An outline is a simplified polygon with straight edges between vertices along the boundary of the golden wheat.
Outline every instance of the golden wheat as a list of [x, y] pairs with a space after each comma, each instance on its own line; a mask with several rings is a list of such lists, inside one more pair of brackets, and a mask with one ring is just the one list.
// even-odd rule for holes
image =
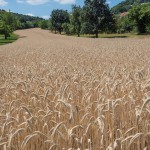
[[39, 29], [30, 29], [32, 30], [17, 31], [17, 34], [23, 37], [14, 43], [0, 47], [0, 150], [92, 150], [150, 150], [150, 56], [150, 38], [108, 39], [89, 39], [63, 36], [51, 34], [47, 31], [43, 31]]

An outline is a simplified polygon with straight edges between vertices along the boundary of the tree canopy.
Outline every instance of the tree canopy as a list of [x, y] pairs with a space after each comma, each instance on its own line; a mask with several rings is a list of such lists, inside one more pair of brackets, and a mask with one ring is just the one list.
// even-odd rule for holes
[[63, 27], [62, 28], [63, 23], [65, 23], [69, 22], [69, 13], [67, 11], [60, 9], [61, 10], [57, 9], [55, 10], [53, 10], [51, 14], [51, 19], [52, 25], [55, 30], [55, 33], [57, 31], [61, 34]]
[[72, 17], [71, 22], [73, 26], [74, 31], [78, 36], [79, 37], [81, 32], [81, 28], [82, 18], [82, 10], [80, 6], [73, 5], [72, 8], [72, 15], [71, 13]]
[[6, 13], [0, 17], [0, 34], [4, 34], [6, 40], [10, 35], [16, 28], [16, 20], [12, 13], [8, 12]]
[[98, 36], [99, 31], [102, 32], [105, 30], [108, 25], [108, 24], [112, 19], [112, 15], [108, 6], [106, 3], [106, 0], [85, 0], [85, 4], [83, 8], [83, 17], [84, 23], [82, 28], [82, 32], [84, 33], [95, 34], [97, 38]]

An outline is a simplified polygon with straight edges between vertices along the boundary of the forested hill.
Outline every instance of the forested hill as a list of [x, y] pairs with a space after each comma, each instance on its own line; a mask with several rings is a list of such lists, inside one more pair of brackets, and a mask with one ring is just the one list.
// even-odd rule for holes
[[[19, 29], [23, 29], [27, 28], [38, 27], [38, 23], [43, 20], [45, 20], [43, 18], [32, 16], [26, 15], [15, 13], [12, 12], [13, 17], [17, 20], [17, 24]], [[1, 10], [0, 8], [0, 18], [4, 16], [7, 12], [5, 10]]]
[[141, 3], [146, 3], [150, 2], [150, 0], [126, 0], [122, 2], [112, 8], [111, 11], [115, 14], [117, 14], [121, 13], [126, 12], [130, 9], [131, 9], [133, 5], [137, 5]]

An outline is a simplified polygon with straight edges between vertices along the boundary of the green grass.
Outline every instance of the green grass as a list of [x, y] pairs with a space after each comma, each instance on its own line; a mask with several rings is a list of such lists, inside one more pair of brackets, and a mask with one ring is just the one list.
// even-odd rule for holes
[[[145, 34], [141, 35], [140, 35], [132, 33], [127, 33], [123, 34], [99, 34], [99, 38], [134, 38], [138, 37], [139, 38], [145, 38], [150, 37], [150, 35], [143, 35]], [[95, 38], [95, 35], [85, 34], [81, 34], [80, 37], [91, 38]], [[76, 36], [78, 35], [73, 35]]]
[[19, 38], [19, 36], [15, 34], [11, 34], [10, 38], [9, 36], [8, 39], [5, 40], [4, 35], [0, 35], [0, 45], [2, 45], [14, 42], [15, 41]]

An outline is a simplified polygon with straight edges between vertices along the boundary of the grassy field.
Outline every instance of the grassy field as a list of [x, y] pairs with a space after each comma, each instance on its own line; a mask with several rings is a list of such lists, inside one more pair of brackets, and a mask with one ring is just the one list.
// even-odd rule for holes
[[[141, 33], [141, 35], [130, 33], [126, 33], [124, 34], [99, 34], [99, 38], [150, 38], [150, 35], [142, 35]], [[90, 38], [95, 38], [95, 35], [85, 34], [81, 34], [81, 37]], [[76, 37], [77, 37], [77, 35], [73, 35]]]
[[2, 45], [14, 42], [15, 41], [19, 38], [19, 36], [15, 34], [11, 34], [10, 38], [9, 36], [7, 40], [6, 38], [5, 40], [4, 35], [0, 35], [0, 45]]
[[104, 38], [100, 39], [86, 38], [79, 38], [71, 36], [63, 36], [49, 33], [49, 31], [37, 29], [31, 29], [27, 30], [15, 31], [21, 38], [16, 42], [6, 45], [0, 47], [0, 150], [150, 150], [150, 43], [150, 38]]

